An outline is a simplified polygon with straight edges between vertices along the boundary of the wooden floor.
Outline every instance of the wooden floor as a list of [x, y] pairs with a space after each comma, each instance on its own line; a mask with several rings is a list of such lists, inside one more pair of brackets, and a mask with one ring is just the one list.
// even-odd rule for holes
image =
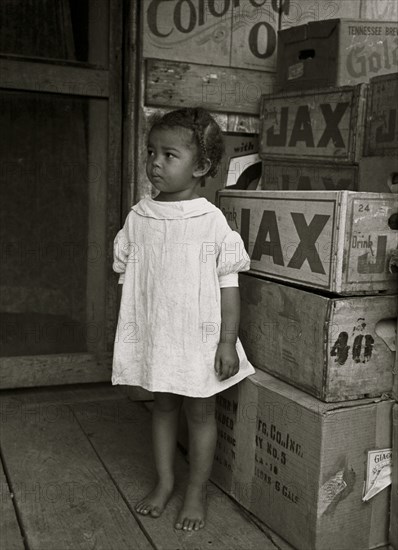
[[188, 469], [183, 453], [179, 449], [176, 464], [177, 476], [176, 491], [163, 515], [158, 520], [141, 516], [134, 511], [134, 505], [151, 487], [155, 476], [151, 453], [150, 414], [146, 401], [149, 394], [139, 391], [126, 393], [124, 388], [97, 384], [93, 385], [26, 390], [4, 391], [0, 394], [1, 435], [0, 439], [2, 464], [0, 512], [1, 516], [0, 545], [1, 550], [92, 550], [135, 550], [147, 549], [182, 550], [223, 549], [286, 550], [290, 547], [215, 486], [210, 483], [208, 517], [205, 529], [191, 533], [175, 530], [173, 526], [180, 506]]

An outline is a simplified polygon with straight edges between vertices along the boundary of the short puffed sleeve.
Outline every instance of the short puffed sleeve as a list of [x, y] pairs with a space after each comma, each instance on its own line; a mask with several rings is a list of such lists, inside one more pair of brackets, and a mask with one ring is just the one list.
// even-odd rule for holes
[[129, 254], [129, 240], [127, 234], [126, 228], [126, 224], [117, 234], [114, 240], [113, 249], [113, 270], [121, 275], [120, 276], [118, 281], [119, 285], [124, 283], [125, 272]]
[[217, 261], [217, 272], [219, 280], [220, 288], [233, 287], [238, 287], [238, 272], [250, 270], [250, 259], [245, 249], [243, 241], [239, 233], [231, 230], [227, 234], [221, 244]]

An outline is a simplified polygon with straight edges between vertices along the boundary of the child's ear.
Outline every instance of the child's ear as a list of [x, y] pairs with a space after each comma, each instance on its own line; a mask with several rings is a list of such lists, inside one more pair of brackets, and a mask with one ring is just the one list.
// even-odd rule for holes
[[205, 176], [210, 169], [211, 167], [211, 163], [210, 159], [206, 158], [199, 161], [198, 161], [194, 170], [193, 175], [195, 177], [201, 177]]

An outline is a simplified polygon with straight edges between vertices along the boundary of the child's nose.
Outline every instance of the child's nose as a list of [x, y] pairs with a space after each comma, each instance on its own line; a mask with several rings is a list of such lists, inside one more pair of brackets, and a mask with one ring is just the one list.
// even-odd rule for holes
[[160, 166], [161, 160], [160, 162], [160, 157], [159, 155], [155, 155], [153, 158], [152, 162], [154, 166]]

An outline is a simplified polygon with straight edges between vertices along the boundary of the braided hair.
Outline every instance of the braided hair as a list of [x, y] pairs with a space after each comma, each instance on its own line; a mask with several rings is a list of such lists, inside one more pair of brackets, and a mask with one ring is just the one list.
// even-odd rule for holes
[[194, 108], [184, 108], [172, 111], [167, 113], [162, 116], [155, 116], [151, 125], [150, 130], [157, 128], [166, 128], [181, 127], [192, 130], [194, 139], [198, 147], [199, 159], [199, 163], [203, 164], [206, 158], [210, 160], [211, 165], [207, 175], [214, 177], [217, 173], [219, 165], [225, 150], [223, 136], [219, 125], [206, 109], [199, 107]]

